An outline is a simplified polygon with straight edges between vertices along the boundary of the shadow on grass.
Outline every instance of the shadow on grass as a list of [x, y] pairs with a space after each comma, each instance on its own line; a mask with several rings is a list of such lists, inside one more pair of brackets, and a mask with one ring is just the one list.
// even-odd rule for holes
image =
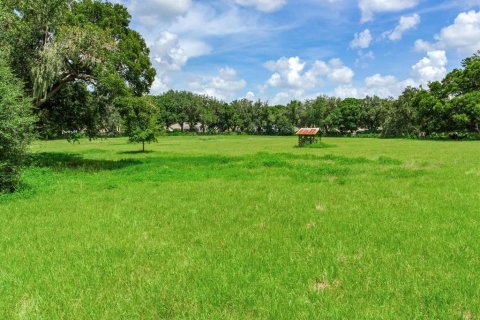
[[329, 144], [322, 142], [319, 143], [311, 144], [307, 144], [301, 147], [297, 145], [295, 148], [306, 149], [323, 149], [339, 147], [337, 145]]
[[147, 154], [154, 153], [154, 151], [150, 150], [146, 150], [144, 151], [140, 150], [136, 150], [134, 151], [121, 151], [117, 153], [120, 154], [130, 155], [143, 154]]
[[359, 175], [373, 172], [385, 178], [395, 179], [404, 178], [415, 178], [426, 172], [418, 170], [413, 173], [401, 167], [402, 162], [392, 158], [381, 157], [377, 160], [372, 160], [362, 157], [348, 157], [330, 154], [320, 156], [311, 154], [299, 155], [287, 153], [271, 153], [261, 152], [256, 154], [237, 156], [205, 155], [192, 156], [181, 154], [162, 154], [158, 157], [148, 157], [140, 159], [105, 160], [99, 159], [85, 159], [79, 154], [57, 153], [38, 153], [31, 155], [30, 168], [46, 168], [57, 171], [71, 170], [81, 172], [94, 172], [118, 170], [118, 174], [109, 177], [104, 187], [110, 189], [118, 185], [123, 185], [130, 182], [159, 182], [202, 181], [210, 179], [247, 180], [263, 177], [268, 179], [278, 177], [290, 178], [295, 181], [313, 183], [330, 182], [345, 184], [352, 178]]
[[29, 164], [32, 167], [48, 168], [56, 170], [63, 170], [67, 169], [83, 171], [93, 171], [91, 172], [123, 169], [130, 166], [142, 164], [141, 161], [133, 159], [124, 159], [116, 161], [112, 160], [107, 160], [85, 159], [80, 155], [76, 154], [60, 153], [45, 152], [41, 153], [37, 153], [30, 155]]
[[[384, 170], [397, 168], [401, 165], [400, 161], [385, 157], [378, 160], [372, 160], [362, 157], [348, 157], [330, 154], [320, 156], [312, 154], [299, 155], [287, 153], [273, 153], [261, 152], [256, 154], [237, 156], [205, 155], [193, 156], [178, 154], [170, 154], [159, 157], [149, 157], [142, 160], [142, 165], [138, 167], [127, 168], [121, 172], [123, 181], [150, 181], [154, 182], [179, 181], [201, 181], [209, 179], [249, 180], [264, 176], [268, 178], [283, 177], [300, 182], [331, 182], [344, 184], [351, 178], [370, 171], [377, 172], [381, 166]], [[389, 172], [387, 177], [397, 178]]]

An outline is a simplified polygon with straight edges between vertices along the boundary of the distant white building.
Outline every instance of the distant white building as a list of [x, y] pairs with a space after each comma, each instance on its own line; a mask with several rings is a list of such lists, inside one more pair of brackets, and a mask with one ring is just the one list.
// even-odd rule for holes
[[[182, 130], [182, 126], [178, 123], [175, 123], [167, 128], [168, 132], [172, 132], [176, 130]], [[202, 129], [202, 125], [201, 123], [197, 123], [194, 127], [194, 131], [201, 131]], [[188, 123], [184, 123], [183, 126], [183, 131], [191, 131], [190, 125]]]

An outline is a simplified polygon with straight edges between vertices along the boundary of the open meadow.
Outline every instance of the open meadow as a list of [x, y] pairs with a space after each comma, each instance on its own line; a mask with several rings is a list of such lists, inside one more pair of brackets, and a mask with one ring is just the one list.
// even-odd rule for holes
[[36, 142], [32, 147], [31, 166], [24, 172], [22, 189], [16, 194], [0, 195], [0, 319], [162, 319], [175, 318], [210, 319], [480, 319], [480, 142], [325, 138], [319, 148], [296, 148], [296, 137], [201, 136], [196, 137], [160, 137], [158, 143], [146, 145], [147, 153], [135, 152], [142, 147], [122, 138], [69, 144], [65, 141]]

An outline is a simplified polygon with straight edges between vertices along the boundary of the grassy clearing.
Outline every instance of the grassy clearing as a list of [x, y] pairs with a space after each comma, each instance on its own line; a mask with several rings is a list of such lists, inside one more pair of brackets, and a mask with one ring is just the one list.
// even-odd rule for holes
[[21, 193], [0, 196], [0, 319], [148, 319], [171, 318], [217, 319], [406, 318], [480, 318], [480, 144], [476, 142], [450, 142], [360, 139], [324, 139], [324, 148], [295, 148], [296, 138], [277, 137], [164, 137], [145, 154], [131, 151], [139, 147], [120, 139], [69, 144], [65, 141], [39, 142], [34, 147], [33, 163], [24, 176], [25, 185]]

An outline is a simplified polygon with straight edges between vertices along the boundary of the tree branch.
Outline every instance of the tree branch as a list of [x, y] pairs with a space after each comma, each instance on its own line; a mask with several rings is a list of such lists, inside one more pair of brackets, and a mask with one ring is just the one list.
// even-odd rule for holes
[[42, 106], [43, 105], [55, 96], [64, 85], [69, 82], [72, 82], [78, 79], [81, 80], [88, 82], [91, 82], [95, 80], [95, 77], [91, 75], [87, 74], [65, 73], [64, 73], [59, 81], [52, 86], [51, 90], [49, 90], [45, 96], [46, 97], [36, 99], [35, 104], [37, 108]]
[[57, 94], [60, 89], [67, 83], [75, 80], [75, 76], [72, 74], [67, 74], [54, 85], [53, 85], [51, 90], [42, 98], [36, 99], [35, 104], [36, 107], [40, 107], [50, 100], [55, 94]]

